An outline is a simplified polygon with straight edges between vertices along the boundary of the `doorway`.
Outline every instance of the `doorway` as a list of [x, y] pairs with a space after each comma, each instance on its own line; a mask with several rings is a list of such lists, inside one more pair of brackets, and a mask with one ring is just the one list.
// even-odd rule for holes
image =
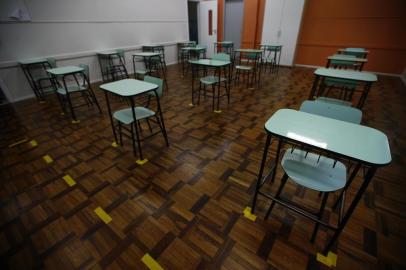
[[243, 0], [225, 0], [224, 11], [224, 41], [233, 41], [234, 45], [234, 48], [238, 49], [241, 45], [242, 26], [243, 22], [244, 2]]
[[197, 1], [188, 1], [188, 12], [189, 32], [189, 40], [192, 41], [196, 41], [197, 44], [198, 42], [198, 6], [199, 2]]

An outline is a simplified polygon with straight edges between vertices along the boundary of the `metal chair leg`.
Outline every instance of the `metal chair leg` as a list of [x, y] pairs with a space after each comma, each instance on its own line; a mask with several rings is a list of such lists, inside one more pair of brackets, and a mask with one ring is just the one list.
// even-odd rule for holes
[[[319, 211], [317, 215], [318, 219], [321, 219], [323, 215], [325, 208], [326, 203], [328, 198], [329, 193], [327, 192], [325, 192], [323, 197], [321, 205]], [[320, 223], [316, 223], [314, 228], [310, 242], [312, 242], [313, 243], [316, 237]]]
[[[275, 196], [276, 199], [279, 199], [281, 193], [287, 181], [288, 177], [289, 176], [285, 173], [282, 178], [281, 181], [281, 183], [277, 192]], [[265, 216], [265, 218], [266, 220], [269, 216], [275, 204], [275, 200], [274, 202], [273, 200]]]

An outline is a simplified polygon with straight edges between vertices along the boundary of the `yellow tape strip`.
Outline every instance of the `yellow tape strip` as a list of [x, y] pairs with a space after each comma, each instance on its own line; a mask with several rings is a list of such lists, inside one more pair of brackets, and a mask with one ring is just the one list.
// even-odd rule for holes
[[322, 255], [321, 253], [317, 253], [316, 260], [328, 266], [329, 267], [336, 266], [337, 259], [337, 255], [334, 253], [330, 251], [327, 256]]
[[108, 224], [112, 220], [111, 216], [106, 213], [101, 207], [97, 207], [94, 211], [99, 218], [106, 224]]
[[135, 162], [139, 165], [143, 165], [148, 162], [148, 159], [144, 159], [142, 160], [138, 160]]
[[36, 140], [32, 140], [29, 142], [32, 147], [34, 147], [38, 146], [38, 144]]
[[222, 113], [222, 111], [220, 110], [214, 110], [214, 113]]
[[66, 114], [63, 112], [61, 112], [60, 115], [63, 116]]
[[254, 221], [256, 220], [257, 216], [251, 213], [251, 209], [250, 207], [246, 207], [243, 212], [244, 217], [248, 218], [249, 220]]
[[76, 183], [73, 178], [69, 175], [65, 175], [64, 177], [63, 175], [63, 178], [67, 184], [71, 187], [75, 185]]
[[188, 105], [189, 107], [193, 107], [195, 105], [193, 103], [189, 103]]
[[114, 143], [113, 141], [111, 145], [114, 147], [118, 147], [120, 145], [116, 144], [118, 143], [114, 141]]
[[23, 143], [27, 142], [28, 140], [29, 139], [25, 138], [21, 140], [9, 145], [8, 147], [11, 148]]
[[72, 120], [72, 124], [76, 124], [80, 123], [80, 120]]
[[45, 104], [47, 102], [44, 100], [39, 101], [40, 104]]
[[154, 260], [147, 252], [141, 259], [142, 262], [151, 270], [163, 270], [163, 269], [156, 260]]
[[50, 157], [52, 156], [46, 155], [44, 156], [43, 157], [44, 161], [48, 164], [52, 163], [53, 161], [54, 160]]

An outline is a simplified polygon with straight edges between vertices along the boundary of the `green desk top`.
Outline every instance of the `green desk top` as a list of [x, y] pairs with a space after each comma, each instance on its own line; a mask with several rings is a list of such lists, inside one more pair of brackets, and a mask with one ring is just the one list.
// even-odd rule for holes
[[336, 54], [333, 55], [328, 57], [329, 60], [346, 61], [352, 61], [361, 63], [364, 62], [364, 63], [367, 62], [367, 59], [363, 58], [358, 58], [354, 55]]
[[159, 87], [158, 86], [158, 85], [143, 81], [134, 79], [126, 79], [118, 81], [117, 81], [101, 85], [100, 84], [100, 89], [113, 93], [120, 96], [127, 97], [135, 96], [143, 93], [151, 91]]
[[260, 47], [263, 47], [269, 50], [280, 50], [282, 47], [282, 45], [272, 45], [264, 44], [260, 44]]
[[215, 44], [221, 44], [219, 45], [224, 44], [233, 44], [233, 41], [218, 41], [220, 42], [215, 42]]
[[33, 59], [21, 60], [18, 62], [22, 65], [24, 65], [39, 64], [48, 62], [48, 60], [44, 58], [39, 58], [37, 59]]
[[233, 51], [238, 52], [254, 53], [261, 53], [264, 51], [257, 49], [236, 49]]
[[114, 51], [107, 51], [97, 52], [97, 55], [107, 56], [111, 55], [115, 55], [119, 54], [119, 52], [112, 50]]
[[318, 68], [314, 73], [319, 76], [335, 78], [345, 79], [357, 81], [369, 82], [373, 82], [377, 81], [377, 77], [375, 74], [368, 72], [357, 71], [351, 70], [346, 70], [330, 68]]
[[368, 51], [363, 48], [344, 48], [337, 50], [340, 52], [349, 52], [362, 53], [366, 53], [366, 54], [370, 52]]
[[333, 119], [304, 112], [288, 109], [281, 109], [272, 115], [267, 121], [265, 125], [265, 129], [272, 134], [280, 137], [287, 138], [318, 148], [327, 150], [327, 151], [372, 165], [379, 166], [385, 165], [391, 163], [391, 154], [387, 137], [385, 134], [378, 130], [364, 126]]
[[231, 64], [231, 62], [229, 61], [212, 60], [210, 59], [200, 59], [198, 60], [189, 60], [189, 63], [199, 65], [209, 66], [214, 67], [220, 67], [225, 66]]
[[201, 46], [198, 46], [194, 47], [185, 47], [181, 48], [182, 50], [195, 51], [206, 50], [206, 47]]
[[133, 56], [146, 57], [150, 57], [159, 56], [162, 54], [155, 52], [140, 52], [132, 54]]
[[64, 75], [76, 73], [81, 72], [85, 71], [84, 70], [83, 68], [75, 66], [66, 66], [62, 67], [59, 67], [51, 69], [47, 69], [47, 72], [53, 75], [59, 76]]

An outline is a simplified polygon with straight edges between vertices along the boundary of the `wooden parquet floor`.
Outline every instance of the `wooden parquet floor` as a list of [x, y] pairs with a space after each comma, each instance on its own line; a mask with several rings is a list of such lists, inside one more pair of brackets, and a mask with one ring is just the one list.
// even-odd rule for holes
[[[181, 77], [176, 66], [170, 66], [169, 71], [169, 90], [161, 100], [171, 147], [166, 147], [163, 138], [160, 134], [142, 144], [148, 162], [142, 166], [135, 163], [130, 142], [126, 140], [124, 147], [112, 148], [113, 139], [103, 94], [95, 89], [104, 114], [99, 114], [96, 108], [81, 108], [79, 114], [80, 124], [72, 125], [68, 116], [61, 116], [59, 106], [55, 98], [50, 97], [45, 105], [32, 100], [1, 107], [0, 244], [1, 269], [148, 269], [140, 259], [147, 253], [166, 269], [329, 269], [316, 261], [315, 254], [321, 250], [331, 232], [321, 229], [314, 245], [309, 242], [313, 224], [277, 205], [268, 221], [262, 219], [269, 203], [261, 197], [255, 223], [244, 217], [241, 212], [250, 204], [265, 140], [264, 123], [279, 108], [297, 108], [307, 98], [313, 78], [312, 70], [303, 68], [281, 69], [278, 75], [264, 75], [261, 88], [254, 90], [233, 86], [230, 105], [222, 100], [222, 114], [212, 113], [210, 98], [196, 107], [189, 107], [191, 83], [189, 79]], [[364, 108], [363, 124], [382, 130], [389, 136], [393, 159], [392, 164], [380, 169], [340, 238], [335, 251], [338, 255], [337, 269], [406, 269], [406, 209], [406, 171], [405, 166], [406, 90], [399, 78], [379, 76], [379, 82], [374, 85]], [[316, 208], [320, 200], [316, 193], [304, 190], [288, 182], [284, 196]], [[93, 211], [100, 206], [112, 219], [107, 225]], [[7, 146], [25, 137], [38, 143], [35, 148], [27, 142], [11, 148]], [[77, 183], [71, 186], [62, 178], [67, 174]], [[329, 208], [326, 215], [331, 221], [337, 217]], [[48, 164], [44, 158], [47, 154], [54, 161]], [[268, 185], [269, 190], [275, 190], [275, 185]]]

